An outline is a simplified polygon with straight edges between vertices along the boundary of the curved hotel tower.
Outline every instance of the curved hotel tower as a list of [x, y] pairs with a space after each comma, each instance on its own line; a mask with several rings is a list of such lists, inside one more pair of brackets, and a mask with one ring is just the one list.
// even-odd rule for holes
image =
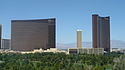
[[56, 24], [55, 18], [50, 18], [52, 19], [46, 19], [30, 20], [12, 20], [11, 29], [11, 48], [12, 50], [21, 51], [30, 51], [36, 49], [40, 49], [40, 48], [44, 49], [55, 48], [56, 45], [55, 40], [56, 40], [55, 37], [56, 39], [55, 34], [56, 31], [55, 26], [55, 22]]
[[93, 48], [104, 48], [105, 51], [109, 52], [110, 50], [110, 17], [109, 16], [107, 17], [101, 17], [96, 14], [93, 14], [92, 17], [92, 30], [93, 34], [92, 32], [93, 36], [92, 34], [93, 38], [92, 36], [93, 40]]

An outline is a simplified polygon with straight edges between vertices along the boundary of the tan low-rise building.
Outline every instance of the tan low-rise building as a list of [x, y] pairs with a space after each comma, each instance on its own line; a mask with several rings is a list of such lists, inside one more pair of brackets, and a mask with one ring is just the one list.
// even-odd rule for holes
[[104, 54], [104, 48], [69, 48], [68, 51], [69, 54]]

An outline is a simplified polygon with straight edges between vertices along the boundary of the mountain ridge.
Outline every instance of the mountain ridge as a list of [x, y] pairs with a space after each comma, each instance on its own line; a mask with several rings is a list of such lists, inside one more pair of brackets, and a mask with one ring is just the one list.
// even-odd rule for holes
[[[111, 48], [125, 48], [125, 41], [119, 40], [111, 40], [110, 43], [111, 41], [110, 45], [111, 43]], [[71, 43], [67, 44], [57, 43], [57, 48], [62, 49], [72, 48], [76, 48], [76, 43]], [[92, 42], [82, 42], [83, 49], [84, 48], [92, 48]]]

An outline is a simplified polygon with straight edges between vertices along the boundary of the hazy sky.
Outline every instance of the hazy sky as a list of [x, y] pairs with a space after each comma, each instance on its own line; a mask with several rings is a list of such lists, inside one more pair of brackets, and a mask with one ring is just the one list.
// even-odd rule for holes
[[52, 18], [56, 18], [57, 24], [56, 22], [57, 36], [57, 42], [60, 43], [72, 43], [76, 42], [76, 30], [78, 29], [82, 29], [83, 31], [83, 41], [92, 41], [92, 14], [98, 14], [101, 16], [110, 16], [111, 18], [111, 40], [121, 40], [125, 41], [125, 0], [0, 0], [0, 24], [2, 24], [2, 38], [11, 38], [11, 20], [15, 20], [16, 19], [20, 20], [25, 19], [41, 19]]

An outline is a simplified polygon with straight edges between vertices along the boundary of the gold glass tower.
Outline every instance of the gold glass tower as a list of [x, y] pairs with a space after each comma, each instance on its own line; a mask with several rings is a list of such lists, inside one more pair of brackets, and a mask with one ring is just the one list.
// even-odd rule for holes
[[77, 48], [82, 48], [82, 30], [77, 30]]

